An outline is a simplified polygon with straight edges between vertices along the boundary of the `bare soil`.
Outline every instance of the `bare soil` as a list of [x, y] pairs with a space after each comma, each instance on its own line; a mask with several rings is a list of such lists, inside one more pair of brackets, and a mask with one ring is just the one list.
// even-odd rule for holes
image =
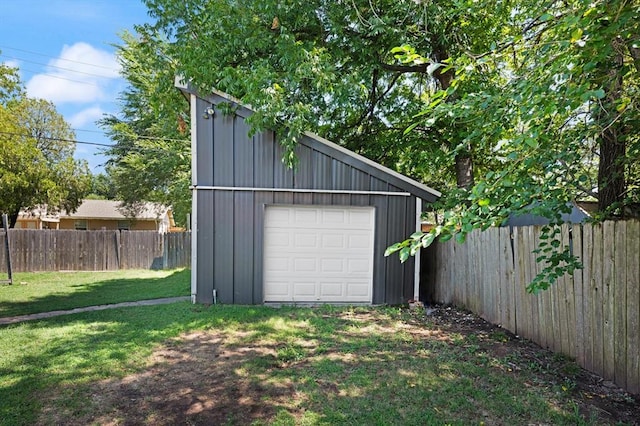
[[[162, 425], [206, 425], [268, 423], [276, 418], [278, 411], [284, 409], [296, 418], [302, 413], [306, 395], [297, 391], [293, 383], [270, 381], [268, 377], [257, 378], [247, 368], [247, 361], [264, 362], [265, 359], [277, 366], [276, 345], [256, 343], [246, 346], [237, 345], [237, 336], [233, 336], [234, 343], [229, 345], [230, 337], [217, 330], [205, 330], [183, 335], [166, 343], [155, 351], [145, 371], [116, 380], [108, 380], [91, 385], [86, 410], [56, 407], [55, 402], [46, 403], [39, 424]], [[521, 339], [469, 313], [449, 307], [437, 307], [426, 314], [421, 310], [412, 314], [407, 324], [407, 332], [419, 334], [426, 339], [435, 338], [448, 341], [455, 336], [474, 335], [479, 345], [491, 355], [502, 358], [513, 353], [507, 374], [516, 374], [534, 364], [541, 367], [536, 374], [536, 381], [546, 381], [551, 385], [562, 383], [567, 361], [527, 341]], [[576, 386], [571, 391], [579, 409], [588, 418], [595, 410], [603, 424], [640, 424], [640, 399], [626, 393], [613, 384], [577, 367], [566, 374]], [[338, 393], [337, 384], [319, 381], [318, 386], [328, 393]], [[345, 357], [339, 353], [324, 353], [328, 357]], [[505, 338], [495, 340], [495, 333], [501, 333]], [[280, 363], [279, 368], [288, 367]]]

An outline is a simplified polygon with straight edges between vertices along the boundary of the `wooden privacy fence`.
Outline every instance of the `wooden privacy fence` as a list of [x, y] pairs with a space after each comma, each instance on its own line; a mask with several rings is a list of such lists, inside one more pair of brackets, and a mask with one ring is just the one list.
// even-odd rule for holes
[[[41, 230], [9, 229], [11, 259], [14, 272], [73, 270], [96, 271], [126, 269], [169, 269], [190, 266], [191, 246], [191, 236], [190, 232], [160, 234], [154, 231], [124, 231], [110, 230], [88, 231], [64, 230]], [[0, 249], [0, 273], [7, 271], [5, 247], [3, 245]], [[0, 231], [0, 239], [4, 239], [4, 232]]]
[[585, 267], [573, 275], [563, 277], [548, 290], [535, 295], [527, 293], [525, 288], [542, 267], [535, 262], [536, 255], [531, 253], [536, 247], [540, 236], [540, 227], [495, 228], [470, 234], [465, 244], [458, 244], [452, 241], [436, 244], [426, 250], [426, 266], [429, 271], [428, 288], [432, 299], [436, 302], [465, 307], [487, 320], [553, 351], [565, 354], [575, 359], [581, 366], [610, 380], [632, 393], [640, 393], [640, 221], [605, 222], [601, 224], [567, 225], [562, 227], [562, 245], [571, 247]]

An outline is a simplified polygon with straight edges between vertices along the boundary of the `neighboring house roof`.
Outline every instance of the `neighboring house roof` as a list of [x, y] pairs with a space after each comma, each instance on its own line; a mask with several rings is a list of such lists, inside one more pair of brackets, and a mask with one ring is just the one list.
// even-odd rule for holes
[[[132, 219], [127, 215], [127, 211], [122, 208], [120, 201], [104, 200], [83, 200], [77, 211], [70, 213], [64, 211], [60, 213], [60, 218], [87, 219], [104, 219], [119, 220]], [[144, 203], [142, 207], [136, 214], [135, 219], [140, 220], [156, 220], [167, 214], [168, 208], [159, 204], [153, 203]]]
[[[88, 219], [121, 220], [132, 219], [126, 210], [121, 207], [121, 201], [105, 200], [83, 200], [77, 211], [69, 213], [64, 210], [55, 214], [48, 212], [46, 206], [39, 207], [28, 211], [23, 210], [19, 214], [19, 219], [39, 218], [43, 221], [58, 222], [60, 218], [67, 219]], [[167, 215], [172, 216], [169, 208], [160, 204], [147, 202], [143, 204], [141, 209], [136, 212], [135, 219], [140, 220], [157, 220], [162, 218]]]
[[25, 211], [27, 210], [21, 210], [18, 216], [18, 220], [39, 219], [44, 222], [51, 222], [55, 223], [59, 222], [59, 216], [56, 214], [48, 214], [46, 207], [37, 207], [31, 210]]
[[[542, 225], [546, 225], [550, 223], [549, 219], [545, 217], [529, 213], [527, 213], [520, 215], [511, 215], [502, 226], [521, 226]], [[563, 222], [573, 224], [577, 224], [582, 223], [591, 218], [591, 215], [577, 203], [574, 202], [566, 204], [571, 208], [571, 213], [563, 213], [561, 217]]]

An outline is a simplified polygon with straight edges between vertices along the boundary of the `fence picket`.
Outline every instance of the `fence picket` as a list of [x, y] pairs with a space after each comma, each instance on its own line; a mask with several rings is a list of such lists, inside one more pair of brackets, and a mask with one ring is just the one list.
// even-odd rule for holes
[[626, 246], [627, 294], [627, 330], [628, 334], [627, 339], [627, 384], [626, 389], [634, 393], [640, 393], [640, 285], [640, 262], [638, 262], [640, 250], [640, 221], [636, 220], [627, 222]]
[[603, 231], [601, 223], [594, 226], [593, 241], [592, 243], [594, 248], [592, 262], [592, 272], [590, 285], [591, 291], [591, 298], [593, 309], [591, 318], [592, 328], [593, 362], [593, 371], [600, 375], [604, 374], [603, 357], [604, 344], [603, 341], [603, 286], [604, 284], [602, 271], [603, 263]]
[[[574, 272], [573, 283], [574, 281], [574, 297], [575, 319], [575, 331], [574, 329], [575, 340], [574, 344], [575, 348], [575, 357], [578, 364], [585, 366], [585, 330], [584, 326], [585, 322], [583, 309], [584, 305], [583, 285], [583, 269], [579, 269]], [[583, 231], [581, 225], [573, 225], [572, 229], [573, 251], [574, 255], [578, 256], [584, 267], [583, 244]]]
[[[564, 278], [563, 298], [563, 302], [560, 307], [563, 317], [561, 321], [563, 328], [563, 334], [565, 337], [563, 341], [563, 353], [570, 357], [575, 358], [576, 354], [575, 346], [576, 338], [576, 315], [575, 292], [575, 275], [567, 275]], [[573, 239], [571, 236], [572, 230], [570, 225], [564, 225], [562, 231], [562, 237], [563, 247], [567, 247], [571, 250], [574, 250]]]
[[[613, 328], [614, 350], [612, 355], [614, 356], [614, 373], [615, 383], [622, 387], [626, 387], [627, 367], [627, 324], [626, 320], [627, 300], [626, 242], [626, 238], [622, 238], [620, 241], [616, 241], [614, 245], [615, 251], [614, 256], [615, 274], [613, 277], [615, 284], [614, 292], [611, 295], [612, 301], [615, 301], [613, 305]], [[626, 235], [626, 223], [622, 221], [616, 223], [616, 231], [614, 235]]]
[[615, 351], [614, 334], [614, 302], [616, 282], [615, 281], [615, 252], [618, 245], [615, 241], [615, 228], [616, 222], [609, 221], [603, 223], [603, 238], [602, 299], [603, 319], [602, 323], [603, 327], [603, 376], [611, 378], [615, 378], [615, 360], [614, 355]]

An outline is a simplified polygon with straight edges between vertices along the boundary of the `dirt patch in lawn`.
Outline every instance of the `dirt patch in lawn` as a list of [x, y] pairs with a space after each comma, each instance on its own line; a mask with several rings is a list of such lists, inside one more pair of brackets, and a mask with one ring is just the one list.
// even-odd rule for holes
[[272, 418], [279, 406], [288, 406], [295, 393], [291, 386], [273, 386], [251, 378], [251, 372], [246, 370], [246, 363], [253, 359], [275, 359], [274, 348], [259, 345], [236, 348], [225, 345], [225, 336], [221, 333], [210, 331], [196, 331], [171, 341], [153, 353], [146, 371], [117, 380], [106, 380], [93, 385], [90, 391], [90, 412], [84, 413], [79, 409], [75, 413], [48, 404], [41, 417], [43, 424], [158, 425], [196, 425], [251, 424], [257, 420]]
[[[301, 384], [280, 375], [276, 379], [272, 371], [291, 369], [302, 369], [319, 351], [317, 347], [305, 349], [303, 340], [293, 346], [290, 352], [283, 350], [283, 343], [252, 338], [251, 332], [237, 332], [227, 335], [224, 331], [204, 330], [183, 335], [156, 349], [144, 371], [116, 380], [108, 380], [92, 384], [86, 393], [88, 399], [85, 409], [71, 409], [57, 406], [55, 399], [47, 402], [38, 424], [171, 425], [265, 424], [275, 421], [281, 412], [285, 412], [289, 420], [301, 419], [307, 406], [314, 403], [304, 391]], [[504, 330], [494, 326], [467, 312], [447, 307], [438, 307], [426, 314], [424, 310], [404, 311], [390, 321], [387, 313], [375, 309], [335, 314], [363, 334], [377, 333], [391, 336], [401, 332], [419, 340], [433, 340], [448, 345], [473, 345], [493, 358], [503, 360], [497, 367], [511, 375], [535, 373], [532, 385], [543, 388], [564, 387], [585, 419], [600, 424], [640, 424], [640, 400], [624, 392], [612, 384], [579, 368], [574, 364], [535, 345], [517, 338]], [[342, 360], [348, 356], [354, 357], [354, 353], [345, 353], [331, 346], [322, 349], [322, 356], [328, 360]], [[314, 381], [321, 393], [338, 394], [340, 384], [318, 378]], [[415, 346], [398, 346], [394, 351], [407, 351], [397, 356], [411, 358], [414, 354]], [[500, 420], [483, 413], [485, 424], [502, 424]], [[296, 356], [295, 347], [304, 352], [305, 356]]]

